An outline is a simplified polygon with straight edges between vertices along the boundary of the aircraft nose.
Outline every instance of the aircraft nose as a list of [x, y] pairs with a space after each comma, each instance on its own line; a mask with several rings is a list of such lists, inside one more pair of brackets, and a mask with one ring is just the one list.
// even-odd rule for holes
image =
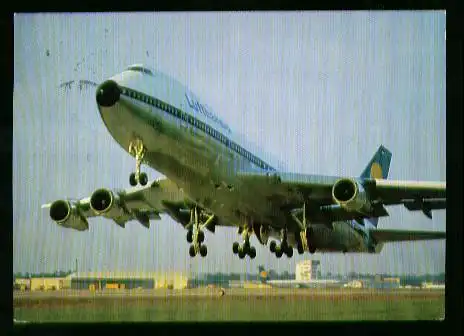
[[98, 86], [96, 93], [96, 100], [99, 105], [105, 107], [110, 107], [114, 105], [118, 101], [120, 97], [121, 91], [118, 85], [115, 81], [111, 80], [107, 80]]

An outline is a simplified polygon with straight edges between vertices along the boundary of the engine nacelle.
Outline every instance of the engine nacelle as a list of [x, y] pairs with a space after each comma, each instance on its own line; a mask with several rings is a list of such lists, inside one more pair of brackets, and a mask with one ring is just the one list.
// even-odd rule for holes
[[57, 200], [51, 204], [49, 213], [52, 220], [61, 226], [77, 230], [82, 231], [88, 230], [89, 226], [87, 221], [84, 217], [80, 216], [78, 211], [77, 206], [66, 200]]
[[364, 209], [368, 209], [370, 205], [367, 195], [362, 185], [356, 181], [351, 179], [339, 179], [334, 185], [332, 189], [332, 196], [334, 201], [346, 210], [351, 211], [358, 211]]
[[116, 195], [111, 191], [107, 189], [98, 189], [91, 195], [90, 200], [90, 207], [97, 215], [101, 215], [105, 217], [113, 219], [121, 217], [125, 215], [125, 211], [121, 206], [121, 201], [118, 195]]

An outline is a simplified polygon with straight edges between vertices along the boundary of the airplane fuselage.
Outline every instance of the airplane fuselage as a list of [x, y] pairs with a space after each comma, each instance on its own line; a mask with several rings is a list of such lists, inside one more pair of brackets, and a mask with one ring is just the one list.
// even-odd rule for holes
[[[99, 109], [102, 120], [113, 138], [129, 153], [129, 144], [137, 139], [142, 141], [146, 149], [144, 163], [163, 174], [185, 192], [193, 202], [210, 211], [220, 218], [222, 226], [240, 226], [246, 223], [256, 222], [269, 227], [271, 223], [274, 229], [270, 229], [269, 237], [281, 238], [281, 231], [275, 228], [285, 228], [289, 219], [284, 212], [274, 208], [260, 196], [260, 190], [244, 184], [238, 175], [240, 171], [273, 173], [277, 169], [268, 162], [271, 158], [262, 159], [265, 155], [258, 156], [241, 138], [233, 134], [229, 127], [216, 116], [209, 107], [203, 105], [196, 96], [180, 83], [159, 72], [146, 73], [129, 70], [110, 78], [111, 83], [116, 83], [120, 90], [120, 94], [114, 104], [99, 104]], [[330, 227], [322, 223], [313, 223], [313, 238], [319, 252], [375, 252], [365, 226], [359, 225], [354, 222], [335, 222]], [[288, 243], [292, 246], [296, 245], [296, 233], [288, 235]]]

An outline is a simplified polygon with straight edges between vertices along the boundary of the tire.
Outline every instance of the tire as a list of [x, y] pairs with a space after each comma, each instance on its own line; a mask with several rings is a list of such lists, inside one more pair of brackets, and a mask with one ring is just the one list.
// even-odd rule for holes
[[190, 257], [195, 257], [196, 254], [195, 249], [193, 245], [190, 245], [189, 249], [189, 253]]
[[292, 258], [293, 254], [293, 248], [289, 247], [288, 247], [285, 252], [286, 252], [286, 254], [288, 258]]
[[280, 248], [282, 251], [286, 251], [289, 247], [286, 241], [285, 240], [281, 242]]
[[275, 253], [275, 254], [277, 258], [281, 258], [283, 254], [283, 251], [281, 249], [277, 249]]
[[193, 233], [190, 229], [187, 233], [187, 241], [188, 243], [192, 243], [193, 241]]
[[139, 177], [139, 181], [142, 186], [145, 186], [148, 182], [148, 177], [146, 173], [144, 172], [142, 172]]
[[302, 246], [299, 244], [298, 243], [297, 250], [300, 255], [303, 254], [304, 254], [304, 250]]
[[135, 173], [131, 173], [129, 178], [129, 182], [131, 186], [135, 186], [137, 185], [137, 181], [135, 175]]
[[269, 247], [271, 252], [274, 253], [276, 252], [277, 243], [274, 240], [270, 242], [270, 246]]
[[197, 238], [198, 236], [198, 243], [200, 243], [204, 242], [204, 237], [205, 239], [204, 232], [200, 230], [198, 233]]
[[208, 256], [207, 255], [207, 249], [206, 245], [201, 245], [200, 247], [200, 251], [199, 251], [201, 256], [204, 257]]
[[242, 259], [244, 258], [246, 254], [243, 250], [244, 249], [239, 249], [238, 254], [239, 258]]
[[248, 250], [248, 254], [252, 260], [253, 259], [256, 257], [256, 251], [255, 247], [250, 247], [249, 252]]
[[244, 243], [242, 246], [242, 250], [244, 251], [245, 255], [249, 253], [250, 247], [249, 243]]
[[236, 254], [239, 252], [239, 244], [238, 242], [234, 242], [232, 246], [233, 253]]

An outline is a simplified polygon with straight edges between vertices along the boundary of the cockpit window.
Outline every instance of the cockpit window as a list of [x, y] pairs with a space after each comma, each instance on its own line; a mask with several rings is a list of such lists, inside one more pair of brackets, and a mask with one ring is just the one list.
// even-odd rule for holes
[[134, 65], [127, 68], [127, 70], [128, 70], [140, 72], [153, 76], [153, 75], [152, 71], [140, 65]]

